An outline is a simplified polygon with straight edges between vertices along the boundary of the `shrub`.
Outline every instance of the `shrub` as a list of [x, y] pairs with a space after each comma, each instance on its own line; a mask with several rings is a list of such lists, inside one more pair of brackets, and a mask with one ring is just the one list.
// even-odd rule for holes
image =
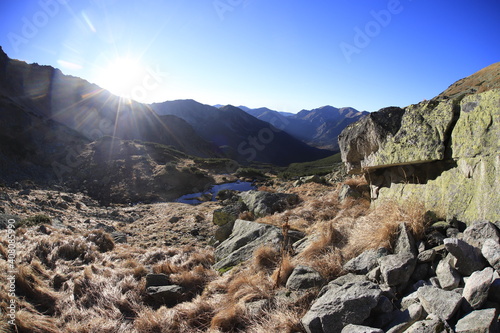
[[16, 225], [16, 227], [22, 227], [20, 226], [29, 227], [44, 224], [51, 224], [51, 218], [46, 215], [42, 214], [38, 214], [20, 221]]

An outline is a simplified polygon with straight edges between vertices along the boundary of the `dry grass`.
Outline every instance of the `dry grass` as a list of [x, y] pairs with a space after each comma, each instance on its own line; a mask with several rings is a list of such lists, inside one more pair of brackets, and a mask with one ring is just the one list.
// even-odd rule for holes
[[[284, 212], [256, 220], [282, 227], [286, 220], [290, 228], [305, 232], [309, 240], [306, 249], [292, 256], [287, 250], [266, 246], [256, 249], [253, 258], [220, 277], [212, 267], [215, 261], [213, 249], [199, 246], [154, 247], [114, 243], [106, 232], [81, 228], [51, 228], [49, 232], [32, 227], [18, 229], [18, 271], [16, 278], [19, 293], [16, 301], [19, 309], [17, 319], [20, 332], [130, 332], [134, 333], [173, 332], [191, 333], [212, 332], [303, 332], [300, 321], [319, 291], [313, 288], [299, 297], [282, 297], [286, 293], [283, 287], [295, 266], [301, 264], [314, 268], [328, 281], [342, 274], [342, 266], [348, 260], [366, 250], [384, 247], [391, 249], [399, 224], [404, 221], [417, 238], [424, 233], [425, 223], [422, 205], [410, 202], [400, 206], [390, 201], [370, 209], [370, 202], [364, 198], [338, 201], [338, 188], [317, 184], [305, 184], [288, 191], [299, 194], [301, 201], [297, 206]], [[181, 285], [186, 291], [186, 301], [171, 308], [161, 306], [154, 310], [146, 301], [145, 275], [152, 272], [167, 274], [173, 284]], [[5, 244], [0, 243], [0, 278], [6, 280]], [[7, 299], [5, 286], [0, 286], [0, 309], [5, 314], [6, 304], [2, 300]], [[362, 187], [367, 183], [362, 179], [356, 178], [346, 181], [349, 186]], [[263, 304], [263, 311], [248, 310], [255, 305]]]
[[279, 263], [280, 257], [280, 253], [275, 247], [269, 246], [261, 246], [254, 251], [253, 258], [253, 264], [257, 270], [264, 271], [268, 271], [274, 269]]

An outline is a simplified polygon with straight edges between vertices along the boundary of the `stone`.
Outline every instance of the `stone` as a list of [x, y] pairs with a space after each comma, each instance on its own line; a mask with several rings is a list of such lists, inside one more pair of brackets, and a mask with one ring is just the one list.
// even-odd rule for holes
[[230, 237], [233, 230], [234, 224], [234, 220], [233, 222], [229, 222], [224, 224], [224, 225], [219, 226], [215, 231], [214, 236], [215, 240], [222, 242]]
[[466, 228], [463, 234], [463, 240], [467, 243], [473, 246], [478, 248], [482, 248], [483, 244], [487, 239], [491, 239], [498, 244], [500, 243], [500, 233], [494, 224], [487, 221], [477, 222]]
[[320, 287], [326, 283], [325, 279], [315, 270], [307, 266], [297, 265], [289, 277], [286, 284], [286, 288], [294, 290], [307, 289], [315, 287]]
[[448, 333], [452, 333], [451, 329], [447, 328], [444, 322], [438, 318], [434, 316], [421, 321], [416, 322], [407, 329], [404, 333], [440, 333], [444, 332]]
[[469, 304], [473, 309], [479, 309], [488, 298], [489, 289], [493, 281], [493, 274], [494, 270], [490, 267], [488, 267], [483, 270], [475, 272], [468, 278], [463, 291], [463, 296]]
[[417, 291], [414, 292], [402, 298], [400, 304], [400, 310], [404, 311], [404, 310], [408, 309], [410, 305], [419, 303], [419, 300]]
[[417, 304], [411, 304], [406, 310], [402, 311], [396, 310], [395, 312], [394, 319], [383, 329], [387, 333], [402, 333], [414, 323], [420, 319], [423, 313], [423, 308], [420, 304], [416, 303]]
[[464, 317], [457, 322], [455, 329], [455, 333], [492, 333], [499, 332], [498, 322], [498, 318], [495, 309], [486, 309], [474, 311]]
[[343, 267], [345, 271], [350, 272], [356, 274], [366, 274], [377, 266], [378, 266], [378, 259], [388, 254], [388, 250], [382, 248], [378, 250], [367, 250], [362, 253], [358, 256], [348, 261]]
[[295, 205], [299, 202], [299, 198], [297, 194], [279, 193], [274, 193], [253, 190], [244, 192], [239, 195], [248, 208], [248, 210], [252, 212], [256, 218], [272, 214], [276, 212], [281, 212]]
[[402, 253], [400, 254], [394, 254], [379, 258], [379, 262], [381, 273], [381, 278], [383, 282], [390, 286], [394, 286], [405, 285], [409, 280], [416, 266], [416, 258], [412, 254], [408, 253]]
[[237, 202], [230, 205], [214, 210], [213, 215], [213, 223], [216, 225], [221, 226], [225, 225], [229, 223], [234, 223], [238, 218], [241, 213], [248, 209], [246, 205], [242, 202]]
[[429, 250], [425, 250], [419, 253], [417, 257], [417, 261], [420, 263], [428, 263], [433, 261], [436, 255], [436, 251], [433, 249], [427, 249]]
[[451, 253], [456, 260], [454, 264], [454, 268], [460, 273], [467, 276], [471, 275], [474, 271], [482, 270], [486, 266], [486, 262], [481, 253], [481, 250], [468, 244], [462, 240], [454, 238], [446, 238], [444, 241], [445, 248]]
[[346, 184], [344, 184], [340, 189], [338, 196], [339, 201], [341, 202], [347, 199], [348, 198], [352, 198], [356, 199], [361, 197], [362, 195], [360, 192], [350, 186]]
[[98, 222], [94, 228], [95, 229], [99, 229], [103, 230], [108, 233], [111, 233], [116, 231], [116, 228], [114, 226], [105, 224], [100, 222], [99, 223]]
[[449, 264], [452, 259], [449, 254], [448, 256], [439, 262], [436, 269], [436, 275], [439, 281], [441, 288], [445, 290], [451, 290], [456, 288], [460, 285], [461, 278], [460, 274]]
[[482, 249], [481, 247], [481, 252], [484, 257], [493, 268], [498, 272], [500, 272], [500, 244], [499, 242], [494, 240], [495, 239], [487, 239], [483, 244]]
[[398, 227], [398, 236], [396, 240], [394, 251], [395, 254], [403, 254], [408, 253], [414, 256], [416, 256], [418, 252], [414, 238], [405, 223], [400, 223]]
[[155, 286], [165, 286], [171, 284], [171, 282], [167, 274], [147, 274], [146, 277], [146, 288], [152, 287]]
[[433, 286], [422, 286], [417, 291], [420, 302], [427, 313], [432, 314], [444, 319], [444, 320], [448, 320], [452, 318], [459, 308], [463, 300], [462, 296], [457, 293], [453, 291], [446, 291]]
[[163, 305], [169, 306], [173, 306], [181, 302], [185, 297], [183, 293], [184, 289], [177, 285], [170, 285], [166, 286], [153, 286], [147, 288], [147, 293], [151, 303], [156, 307]]
[[111, 235], [115, 243], [127, 243], [127, 234], [122, 232], [112, 232]]
[[218, 270], [232, 267], [252, 257], [254, 251], [263, 244], [280, 248], [283, 236], [280, 228], [265, 224], [241, 220], [236, 220], [233, 229], [231, 236], [220, 244], [215, 250], [215, 255], [216, 261], [214, 268]]
[[341, 333], [384, 333], [384, 331], [380, 329], [366, 326], [357, 325], [349, 324], [342, 329]]
[[349, 283], [328, 291], [321, 296], [314, 302], [309, 310], [301, 320], [306, 332], [311, 333], [315, 333], [319, 332], [326, 333], [336, 333], [341, 332], [343, 328], [349, 324], [361, 325], [370, 316], [372, 309], [376, 307], [382, 292], [376, 284], [368, 281]]

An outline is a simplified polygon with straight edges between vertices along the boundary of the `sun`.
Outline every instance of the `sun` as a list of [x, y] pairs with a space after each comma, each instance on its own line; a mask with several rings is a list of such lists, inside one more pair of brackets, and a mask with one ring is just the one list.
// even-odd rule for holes
[[148, 73], [146, 67], [142, 65], [139, 61], [132, 58], [124, 57], [119, 57], [111, 61], [103, 68], [99, 72], [99, 84], [104, 88], [116, 95], [129, 99], [141, 99], [143, 82]]

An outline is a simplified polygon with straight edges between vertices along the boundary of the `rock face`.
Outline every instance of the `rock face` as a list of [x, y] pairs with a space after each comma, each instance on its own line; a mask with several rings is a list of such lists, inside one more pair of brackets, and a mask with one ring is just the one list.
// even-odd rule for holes
[[339, 143], [344, 163], [350, 173], [367, 173], [372, 182], [372, 198], [404, 200], [412, 197], [424, 202], [426, 208], [439, 214], [448, 220], [457, 219], [468, 224], [480, 220], [495, 221], [500, 219], [500, 139], [500, 64], [495, 64], [471, 76], [454, 84], [450, 90], [431, 100], [403, 108], [387, 108], [371, 114], [348, 126], [339, 137]]

